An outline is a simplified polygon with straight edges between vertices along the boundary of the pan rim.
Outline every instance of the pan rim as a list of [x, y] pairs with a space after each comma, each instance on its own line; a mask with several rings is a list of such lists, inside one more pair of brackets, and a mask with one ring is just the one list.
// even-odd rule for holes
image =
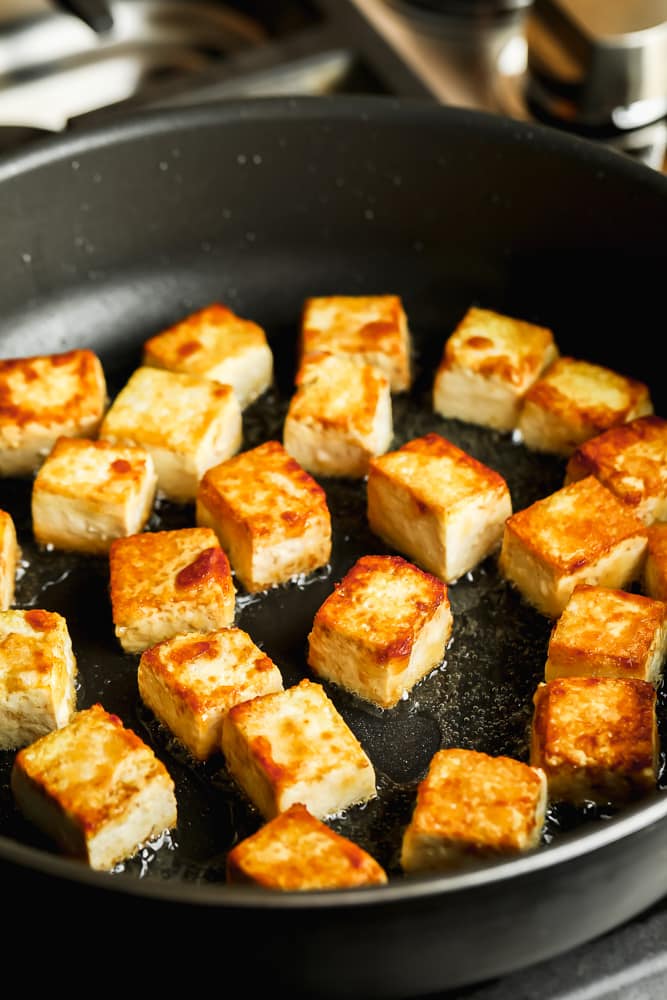
[[[157, 135], [244, 122], [287, 120], [358, 121], [381, 125], [395, 121], [452, 125], [473, 130], [483, 127], [489, 135], [532, 144], [536, 136], [556, 153], [586, 160], [593, 169], [610, 169], [616, 176], [628, 176], [663, 195], [667, 195], [667, 177], [649, 167], [581, 137], [562, 132], [545, 125], [516, 121], [486, 111], [439, 105], [417, 98], [349, 95], [287, 98], [263, 97], [230, 100], [221, 104], [143, 111], [69, 133], [36, 140], [30, 147], [0, 155], [0, 184], [47, 165], [136, 140], [148, 140]], [[593, 854], [667, 819], [667, 797], [660, 796], [591, 830], [577, 831], [575, 835], [520, 857], [457, 874], [413, 876], [384, 885], [324, 891], [269, 893], [256, 887], [145, 878], [126, 878], [95, 871], [76, 861], [0, 836], [0, 859], [23, 868], [116, 893], [205, 906], [225, 905], [246, 910], [261, 904], [264, 909], [344, 908], [352, 904], [375, 906], [458, 893], [532, 875]]]

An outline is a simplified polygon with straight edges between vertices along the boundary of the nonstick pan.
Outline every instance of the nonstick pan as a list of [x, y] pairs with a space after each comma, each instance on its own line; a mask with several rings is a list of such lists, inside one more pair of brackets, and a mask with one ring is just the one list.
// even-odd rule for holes
[[[9, 357], [91, 346], [102, 358], [112, 398], [138, 363], [144, 339], [204, 304], [219, 300], [265, 327], [276, 358], [275, 385], [244, 413], [244, 447], [279, 437], [293, 384], [298, 324], [303, 300], [310, 295], [394, 292], [402, 296], [415, 341], [415, 385], [409, 393], [394, 398], [395, 445], [434, 429], [505, 475], [516, 510], [562, 485], [563, 460], [528, 452], [510, 436], [435, 416], [431, 403], [432, 380], [446, 337], [471, 303], [551, 327], [561, 350], [649, 382], [657, 414], [667, 412], [661, 356], [664, 337], [667, 179], [615, 152], [551, 130], [482, 113], [385, 98], [340, 97], [257, 100], [123, 117], [101, 127], [42, 141], [0, 160], [0, 354]], [[659, 900], [667, 889], [667, 803], [662, 775], [654, 796], [621, 810], [550, 808], [541, 847], [523, 857], [442, 876], [404, 877], [397, 862], [399, 839], [430, 757], [440, 746], [464, 746], [525, 759], [533, 690], [542, 677], [550, 624], [499, 578], [493, 557], [449, 588], [455, 631], [445, 662], [392, 711], [373, 711], [331, 686], [328, 691], [372, 758], [378, 777], [379, 799], [331, 822], [373, 853], [390, 873], [388, 886], [344, 891], [278, 894], [224, 884], [224, 862], [230, 845], [259, 826], [258, 816], [236, 791], [220, 758], [196, 766], [140, 704], [136, 682], [137, 658], [122, 653], [112, 634], [106, 559], [39, 550], [33, 542], [29, 510], [31, 481], [0, 482], [0, 505], [14, 515], [24, 556], [15, 603], [61, 611], [67, 618], [80, 667], [79, 708], [99, 700], [154, 746], [176, 780], [180, 821], [172, 839], [148, 849], [113, 873], [96, 873], [59, 855], [15, 810], [8, 783], [13, 753], [0, 753], [0, 852], [3, 895], [17, 919], [66, 903], [84, 925], [105, 918], [124, 930], [150, 928], [151, 942], [168, 948], [187, 932], [213, 932], [225, 961], [242, 970], [244, 988], [282, 987], [296, 995], [404, 997], [449, 990], [497, 977], [599, 936]], [[287, 686], [306, 674], [306, 637], [316, 609], [360, 554], [388, 551], [366, 526], [364, 481], [323, 480], [332, 511], [334, 542], [331, 564], [322, 571], [256, 596], [238, 592], [237, 620], [280, 666]], [[158, 501], [148, 529], [193, 524], [193, 509]], [[658, 709], [662, 733], [667, 715], [661, 690]]]

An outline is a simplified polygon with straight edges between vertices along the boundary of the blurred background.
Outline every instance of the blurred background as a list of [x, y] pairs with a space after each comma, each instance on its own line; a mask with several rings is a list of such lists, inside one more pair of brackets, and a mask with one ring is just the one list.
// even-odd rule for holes
[[667, 128], [667, 0], [247, 0], [0, 0], [0, 148], [19, 146], [44, 132], [59, 132], [136, 109], [261, 95], [386, 94], [491, 110], [517, 118], [540, 121], [593, 138], [664, 171]]

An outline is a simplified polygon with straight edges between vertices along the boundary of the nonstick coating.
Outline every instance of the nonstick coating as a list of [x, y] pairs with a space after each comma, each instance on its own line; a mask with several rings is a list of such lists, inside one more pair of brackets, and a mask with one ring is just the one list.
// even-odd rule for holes
[[[218, 300], [265, 326], [276, 360], [276, 384], [244, 414], [244, 448], [278, 438], [291, 392], [301, 305], [307, 295], [395, 292], [403, 297], [415, 342], [415, 384], [410, 394], [394, 397], [395, 446], [429, 430], [439, 432], [506, 476], [516, 510], [563, 485], [564, 461], [529, 452], [509, 436], [436, 416], [431, 401], [432, 378], [446, 337], [469, 304], [481, 305], [552, 327], [561, 350], [648, 381], [657, 413], [665, 412], [664, 388], [658, 364], [663, 313], [664, 234], [667, 230], [667, 181], [651, 170], [570, 137], [478, 113], [383, 99], [264, 100], [140, 116], [103, 129], [44, 143], [0, 162], [0, 341], [3, 357], [89, 346], [102, 358], [112, 398], [138, 363], [144, 339], [197, 308]], [[106, 559], [39, 550], [31, 537], [30, 480], [4, 481], [0, 502], [15, 518], [23, 553], [16, 606], [58, 609], [68, 621], [80, 669], [79, 708], [99, 700], [154, 746], [176, 780], [180, 819], [174, 836], [106, 876], [63, 859], [15, 810], [8, 784], [13, 753], [0, 753], [0, 858], [11, 882], [34, 895], [57, 886], [75, 899], [137, 917], [158, 908], [175, 923], [214, 917], [235, 953], [244, 954], [260, 934], [262, 947], [248, 974], [262, 986], [275, 980], [311, 995], [408, 996], [477, 981], [560, 952], [631, 917], [665, 893], [663, 780], [651, 800], [623, 811], [550, 809], [541, 849], [525, 858], [448, 877], [404, 878], [398, 863], [401, 833], [413, 807], [416, 785], [439, 746], [462, 746], [526, 759], [533, 690], [542, 678], [550, 626], [498, 574], [494, 556], [448, 589], [456, 625], [445, 662], [392, 711], [378, 711], [330, 685], [324, 685], [371, 757], [378, 775], [378, 799], [331, 822], [367, 849], [388, 869], [390, 885], [381, 889], [272, 896], [224, 886], [225, 851], [261, 821], [229, 779], [221, 756], [197, 765], [139, 702], [135, 657], [123, 654], [113, 635]], [[366, 527], [364, 481], [322, 480], [332, 512], [334, 546], [328, 568], [255, 597], [238, 590], [237, 621], [280, 666], [286, 686], [307, 675], [305, 643], [316, 609], [359, 555], [390, 551]], [[194, 508], [158, 502], [149, 529], [194, 524]], [[284, 962], [284, 949], [299, 938], [299, 961]], [[659, 691], [660, 731], [667, 714]]]

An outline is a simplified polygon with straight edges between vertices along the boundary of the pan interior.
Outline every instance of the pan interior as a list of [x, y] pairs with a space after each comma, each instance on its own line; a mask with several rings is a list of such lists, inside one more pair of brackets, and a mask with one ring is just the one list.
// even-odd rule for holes
[[[309, 122], [271, 120], [269, 112], [251, 146], [246, 124], [235, 134], [165, 130], [145, 139], [110, 149], [122, 180], [111, 181], [103, 143], [34, 170], [20, 196], [40, 198], [38, 187], [74, 172], [85, 189], [65, 193], [53, 211], [60, 228], [26, 242], [9, 228], [4, 234], [7, 263], [22, 276], [5, 284], [0, 340], [4, 356], [88, 346], [101, 356], [112, 398], [139, 362], [144, 339], [198, 307], [218, 299], [264, 326], [275, 356], [276, 384], [244, 413], [244, 449], [280, 436], [293, 385], [300, 306], [306, 295], [391, 292], [402, 295], [414, 338], [415, 381], [410, 393], [394, 397], [394, 447], [431, 430], [439, 433], [506, 477], [515, 511], [563, 485], [564, 460], [530, 452], [507, 435], [435, 415], [431, 398], [433, 376], [446, 336], [472, 303], [553, 327], [561, 349], [650, 381], [655, 352], [645, 340], [626, 352], [630, 317], [641, 328], [655, 315], [658, 222], [652, 219], [649, 269], [628, 265], [627, 233], [642, 205], [627, 205], [609, 231], [597, 204], [579, 204], [589, 228], [577, 230], [577, 207], [565, 196], [572, 243], [563, 258], [563, 205], [543, 206], [514, 174], [485, 181], [486, 167], [470, 150], [489, 139], [482, 131], [452, 129], [450, 153], [442, 156], [442, 134], [425, 127], [417, 158], [392, 127], [366, 140], [350, 168], [350, 149], [367, 127], [351, 115], [321, 132]], [[400, 838], [413, 806], [417, 784], [439, 747], [465, 747], [526, 760], [533, 691], [542, 678], [551, 622], [533, 610], [499, 574], [493, 556], [449, 588], [455, 630], [444, 663], [392, 710], [380, 711], [329, 684], [324, 686], [372, 759], [378, 776], [378, 799], [330, 821], [332, 826], [364, 847], [399, 881]], [[153, 746], [174, 777], [179, 807], [178, 829], [119, 868], [113, 878], [222, 884], [228, 848], [259, 827], [261, 819], [229, 779], [220, 755], [202, 765], [189, 757], [141, 704], [136, 685], [137, 658], [123, 653], [113, 636], [106, 559], [41, 550], [33, 542], [30, 512], [31, 479], [3, 481], [1, 505], [15, 518], [23, 558], [15, 606], [60, 611], [67, 619], [80, 671], [78, 708], [99, 701]], [[327, 569], [253, 597], [239, 588], [236, 621], [279, 666], [287, 687], [306, 675], [307, 636], [317, 608], [360, 555], [390, 552], [366, 525], [365, 482], [321, 479], [333, 518], [333, 553]], [[0, 836], [53, 855], [54, 849], [15, 809], [8, 782], [14, 753], [0, 752]], [[615, 820], [612, 810], [550, 808], [543, 837], [543, 848]], [[158, 501], [149, 530], [193, 525], [195, 508]], [[565, 156], [560, 166], [564, 187], [591, 173], [583, 158]], [[134, 169], [137, 198], [116, 227], [119, 191]], [[273, 166], [272, 184], [247, 181], [248, 155]], [[291, 236], [274, 204], [278, 183], [293, 211]], [[537, 170], [551, 171], [555, 150], [534, 144]], [[194, 154], [218, 157], [215, 214], [210, 208], [213, 168]], [[623, 187], [624, 170], [603, 159], [608, 181]], [[436, 180], [459, 193], [442, 209]], [[347, 224], [363, 218], [363, 239], [355, 243]], [[658, 709], [661, 734], [667, 723], [664, 695], [660, 688]], [[388, 210], [397, 228], [372, 229]], [[231, 203], [244, 222], [229, 234]], [[0, 205], [18, 203], [9, 180]], [[663, 391], [654, 382], [656, 411], [661, 413]], [[475, 184], [484, 186], [484, 202], [475, 201]], [[115, 260], [116, 241], [122, 242], [123, 262]], [[640, 188], [638, 175], [628, 182], [634, 195]], [[307, 209], [315, 205], [321, 214], [313, 223]], [[536, 212], [547, 214], [534, 233]], [[465, 136], [467, 153], [455, 152]], [[666, 784], [661, 763], [659, 795]], [[196, 233], [187, 227], [198, 212]], [[161, 245], [148, 247], [147, 232]], [[291, 204], [301, 187], [298, 211]], [[420, 184], [429, 191], [421, 204]]]
[[[396, 880], [402, 877], [399, 862], [401, 835], [412, 809], [418, 780], [423, 776], [433, 753], [441, 747], [463, 747], [527, 760], [533, 692], [542, 677], [551, 622], [532, 609], [499, 573], [493, 556], [448, 588], [455, 628], [445, 661], [392, 710], [380, 710], [325, 682], [326, 689], [372, 759], [378, 778], [378, 799], [332, 820], [330, 825], [367, 849]], [[228, 777], [221, 754], [202, 764], [189, 756], [141, 703], [136, 683], [137, 657], [123, 653], [114, 638], [108, 593], [107, 559], [39, 549], [32, 536], [30, 510], [31, 479], [5, 481], [2, 504], [15, 518], [23, 560], [16, 592], [16, 607], [57, 610], [67, 618], [80, 670], [78, 705], [81, 709], [98, 700], [152, 745], [175, 779], [179, 809], [178, 829], [166, 842], [149, 846], [117, 870], [117, 877], [223, 882], [226, 851], [260, 826], [261, 818]], [[239, 584], [236, 621], [277, 664], [288, 687], [309, 674], [306, 662], [308, 632], [317, 608], [360, 555], [392, 552], [367, 527], [365, 481], [322, 478], [333, 521], [333, 550], [330, 564], [320, 571], [257, 595], [248, 595]], [[528, 451], [508, 435], [435, 415], [431, 403], [432, 375], [440, 343], [430, 330], [414, 329], [416, 381], [410, 393], [394, 397], [395, 445], [435, 430], [503, 475], [509, 484], [514, 509], [519, 509], [563, 485], [564, 460]], [[244, 413], [244, 448], [279, 438], [293, 383], [294, 329], [266, 327], [276, 360], [276, 384]], [[0, 753], [0, 835], [50, 852], [53, 848], [18, 812], [11, 799], [9, 776], [14, 753]], [[544, 844], [557, 843], [561, 835], [609, 820], [615, 812], [592, 806], [581, 810], [560, 806], [549, 809], [543, 837]], [[194, 507], [159, 500], [148, 526], [152, 530], [194, 525]], [[141, 338], [127, 344], [108, 366], [112, 398], [137, 364]], [[664, 700], [660, 699], [660, 721], [664, 729]]]

